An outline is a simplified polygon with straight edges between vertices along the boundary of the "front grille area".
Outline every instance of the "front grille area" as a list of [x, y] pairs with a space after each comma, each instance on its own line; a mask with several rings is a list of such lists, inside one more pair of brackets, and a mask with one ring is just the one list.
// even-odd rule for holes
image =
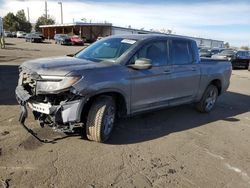
[[29, 72], [23, 71], [20, 74], [20, 79], [22, 79], [21, 82], [22, 86], [28, 91], [31, 96], [35, 95], [36, 86], [36, 82], [40, 77], [37, 73], [31, 72], [33, 73]]

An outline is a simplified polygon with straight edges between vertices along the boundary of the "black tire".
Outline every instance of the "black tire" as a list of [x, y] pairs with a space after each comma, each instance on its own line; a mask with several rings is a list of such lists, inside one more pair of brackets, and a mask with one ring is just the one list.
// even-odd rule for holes
[[212, 109], [213, 109], [218, 97], [218, 88], [214, 85], [209, 85], [206, 89], [201, 99], [196, 105], [196, 109], [200, 112], [204, 113], [208, 113], [212, 111]]
[[93, 141], [100, 142], [104, 142], [110, 137], [112, 130], [113, 129], [116, 115], [116, 107], [115, 102], [113, 98], [109, 96], [100, 96], [95, 100], [90, 108], [87, 119], [86, 128], [86, 134], [88, 139]]

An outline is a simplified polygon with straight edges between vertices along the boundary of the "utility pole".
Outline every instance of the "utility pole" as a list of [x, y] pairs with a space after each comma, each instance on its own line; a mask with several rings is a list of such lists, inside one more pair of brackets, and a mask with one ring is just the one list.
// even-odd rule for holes
[[27, 9], [28, 20], [30, 23], [30, 21], [29, 8], [28, 6]]
[[61, 13], [61, 24], [63, 24], [63, 13], [62, 2], [58, 2], [59, 5], [60, 3]]
[[48, 12], [47, 5], [47, 1], [45, 0], [45, 13], [46, 21], [48, 18]]

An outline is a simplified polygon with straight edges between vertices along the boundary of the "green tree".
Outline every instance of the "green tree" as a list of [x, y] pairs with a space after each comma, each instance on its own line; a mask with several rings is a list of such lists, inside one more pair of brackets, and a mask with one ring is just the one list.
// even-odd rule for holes
[[9, 12], [3, 19], [3, 23], [5, 31], [6, 30], [12, 31], [16, 31], [20, 30], [21, 31], [30, 32], [32, 28], [31, 22], [27, 21], [24, 10], [19, 10], [15, 16], [12, 12]]
[[16, 31], [18, 24], [18, 22], [16, 16], [11, 12], [10, 12], [5, 16], [3, 18], [3, 26], [5, 30], [14, 31]]
[[224, 44], [225, 48], [230, 48], [230, 44], [227, 42]]
[[41, 28], [38, 27], [41, 25], [51, 25], [55, 24], [55, 19], [49, 16], [48, 15], [47, 19], [45, 15], [43, 15], [37, 19], [35, 26], [35, 30], [37, 31], [41, 31]]
[[249, 51], [247, 50], [250, 50], [250, 48], [247, 46], [241, 46], [241, 49]]
[[16, 15], [17, 20], [18, 24], [17, 30], [28, 32], [28, 33], [31, 32], [32, 26], [30, 22], [28, 21], [27, 21], [24, 10], [22, 9], [23, 10], [19, 10]]

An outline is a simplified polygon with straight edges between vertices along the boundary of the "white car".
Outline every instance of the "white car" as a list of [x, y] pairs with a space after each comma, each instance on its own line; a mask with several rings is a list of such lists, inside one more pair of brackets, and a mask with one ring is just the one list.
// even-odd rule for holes
[[26, 35], [26, 33], [22, 31], [17, 31], [16, 35], [18, 39], [19, 38], [24, 38]]

